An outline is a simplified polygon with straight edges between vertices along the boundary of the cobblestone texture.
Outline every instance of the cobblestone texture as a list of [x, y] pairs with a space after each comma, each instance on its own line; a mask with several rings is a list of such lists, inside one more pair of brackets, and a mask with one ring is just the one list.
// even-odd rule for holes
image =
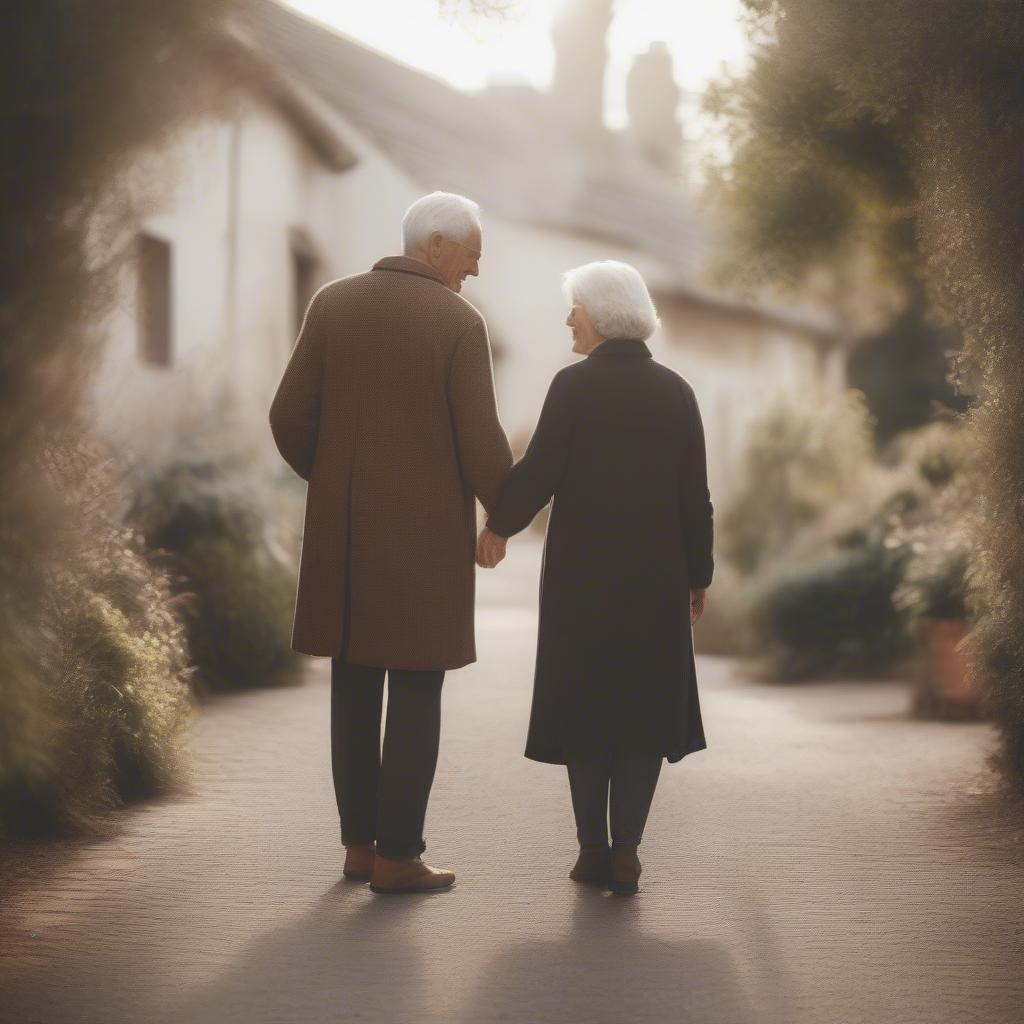
[[640, 896], [626, 900], [575, 886], [566, 876], [576, 854], [569, 793], [562, 770], [523, 759], [535, 638], [538, 546], [520, 539], [500, 568], [479, 574], [478, 663], [446, 679], [442, 749], [428, 822], [428, 861], [458, 871], [455, 889], [426, 896], [378, 897], [343, 878], [329, 761], [327, 661], [312, 661], [308, 682], [300, 688], [217, 698], [203, 711], [193, 735], [196, 769], [192, 793], [127, 810], [116, 838], [91, 843], [17, 844], [3, 854], [3, 912], [0, 921], [0, 1020], [3, 1024], [153, 1022], [524, 1022], [778, 1024], [1019, 1024], [1024, 1015], [1021, 818], [996, 800], [984, 759], [994, 740], [990, 725], [923, 723], [909, 720], [907, 688], [895, 683], [836, 683], [772, 687], [751, 683], [734, 661], [698, 660], [709, 749], [664, 769], [641, 852], [645, 868]]

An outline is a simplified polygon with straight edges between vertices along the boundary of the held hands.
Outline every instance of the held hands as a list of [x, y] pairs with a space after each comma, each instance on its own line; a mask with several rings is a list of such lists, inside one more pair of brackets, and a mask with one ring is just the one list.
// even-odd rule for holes
[[703, 613], [705, 605], [705, 601], [706, 589], [690, 589], [690, 621], [691, 625], [695, 624]]
[[505, 558], [507, 539], [496, 535], [485, 526], [481, 530], [478, 537], [476, 552], [476, 563], [483, 568], [492, 568]]

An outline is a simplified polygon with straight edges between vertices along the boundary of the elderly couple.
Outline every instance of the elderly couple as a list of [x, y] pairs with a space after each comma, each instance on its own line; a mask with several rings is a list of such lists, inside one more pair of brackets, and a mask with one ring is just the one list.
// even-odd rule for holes
[[[403, 218], [404, 255], [382, 258], [371, 271], [330, 282], [314, 294], [270, 410], [270, 426], [281, 456], [308, 484], [292, 642], [295, 651], [332, 658], [331, 699], [332, 766], [347, 878], [368, 880], [375, 893], [448, 888], [456, 876], [422, 862], [424, 821], [438, 753], [444, 671], [474, 663], [474, 564], [492, 568], [504, 557], [507, 538], [523, 530], [552, 498], [544, 555], [533, 701], [525, 756], [566, 766], [580, 850], [569, 877], [624, 893], [637, 892], [641, 865], [636, 855], [662, 764], [706, 747], [696, 685], [691, 633], [712, 577], [713, 510], [708, 488], [703, 428], [693, 390], [683, 378], [652, 359], [645, 341], [658, 325], [655, 310], [640, 274], [612, 260], [583, 266], [564, 275], [574, 352], [585, 357], [555, 374], [529, 447], [516, 464], [497, 414], [487, 330], [479, 312], [458, 294], [465, 276], [477, 274], [481, 251], [479, 207], [461, 195], [434, 193], [413, 203]], [[387, 719], [381, 751], [381, 716], [385, 674], [389, 682]], [[476, 539], [476, 498], [487, 512], [486, 525]]]

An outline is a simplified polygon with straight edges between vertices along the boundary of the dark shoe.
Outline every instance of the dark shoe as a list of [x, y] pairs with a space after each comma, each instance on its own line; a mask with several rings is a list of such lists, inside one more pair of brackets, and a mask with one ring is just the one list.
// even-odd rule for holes
[[375, 861], [375, 846], [372, 844], [346, 845], [346, 856], [342, 875], [351, 880], [366, 881], [370, 879]]
[[573, 880], [581, 883], [607, 885], [610, 879], [611, 867], [611, 850], [607, 847], [580, 847], [579, 855], [575, 865], [571, 870], [569, 876]]
[[370, 889], [377, 893], [390, 893], [421, 892], [446, 888], [452, 885], [455, 880], [454, 872], [435, 868], [426, 864], [418, 857], [412, 859], [396, 860], [383, 857], [377, 854], [370, 882]]
[[635, 894], [639, 890], [638, 881], [642, 868], [634, 846], [625, 848], [613, 848], [611, 852], [611, 877], [609, 887], [613, 892], [626, 895]]

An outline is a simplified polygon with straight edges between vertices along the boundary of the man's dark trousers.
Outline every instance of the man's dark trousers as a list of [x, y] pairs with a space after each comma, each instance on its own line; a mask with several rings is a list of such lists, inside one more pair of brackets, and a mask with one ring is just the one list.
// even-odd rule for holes
[[[427, 848], [423, 838], [426, 809], [435, 772], [440, 739], [441, 691], [445, 671], [392, 670], [354, 665], [338, 657], [332, 659], [331, 718], [332, 768], [343, 843], [347, 845], [376, 844], [380, 855], [393, 859], [415, 858]], [[382, 756], [381, 752], [381, 723], [385, 674], [388, 679], [388, 704]]]

